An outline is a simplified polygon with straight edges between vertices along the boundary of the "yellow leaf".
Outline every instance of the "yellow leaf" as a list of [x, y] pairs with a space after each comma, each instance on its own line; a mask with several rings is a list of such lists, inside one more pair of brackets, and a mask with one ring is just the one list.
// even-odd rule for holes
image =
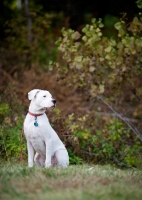
[[106, 47], [104, 51], [106, 52], [110, 52], [112, 48], [113, 47], [109, 46], [107, 48]]

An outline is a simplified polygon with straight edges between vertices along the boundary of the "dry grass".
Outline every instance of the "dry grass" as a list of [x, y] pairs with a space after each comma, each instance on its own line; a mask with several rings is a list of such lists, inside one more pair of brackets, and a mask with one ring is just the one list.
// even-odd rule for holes
[[142, 200], [142, 171], [134, 169], [128, 170], [122, 170], [115, 168], [111, 166], [101, 166], [97, 165], [92, 167], [88, 165], [70, 166], [66, 169], [54, 168], [49, 169], [39, 168], [35, 167], [30, 169], [24, 166], [20, 166], [11, 164], [7, 164], [5, 165], [1, 165], [0, 170], [0, 200], [12, 200], [10, 199], [18, 200], [26, 199], [37, 200], [80, 200], [113, 200], [117, 199], [136, 200]]

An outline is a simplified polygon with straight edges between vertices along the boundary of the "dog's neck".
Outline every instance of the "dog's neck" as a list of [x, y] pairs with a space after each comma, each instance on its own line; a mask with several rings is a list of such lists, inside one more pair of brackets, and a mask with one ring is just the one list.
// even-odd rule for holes
[[39, 108], [39, 106], [38, 106], [34, 103], [31, 101], [29, 108], [29, 111], [34, 114], [41, 114], [45, 113], [46, 109], [44, 108]]

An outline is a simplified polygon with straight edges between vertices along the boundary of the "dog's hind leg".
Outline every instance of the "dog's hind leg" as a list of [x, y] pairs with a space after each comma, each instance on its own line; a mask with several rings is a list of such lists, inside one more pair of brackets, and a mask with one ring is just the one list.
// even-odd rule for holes
[[57, 166], [65, 168], [69, 165], [69, 160], [68, 151], [67, 153], [66, 149], [60, 149], [56, 151], [55, 154], [57, 161]]
[[37, 166], [42, 167], [45, 165], [45, 159], [38, 153], [36, 153], [34, 159], [35, 162]]

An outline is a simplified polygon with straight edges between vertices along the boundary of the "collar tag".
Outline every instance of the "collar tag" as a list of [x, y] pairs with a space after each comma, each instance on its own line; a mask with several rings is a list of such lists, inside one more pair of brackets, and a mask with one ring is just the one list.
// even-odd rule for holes
[[37, 121], [35, 121], [34, 126], [37, 127], [38, 125]]
[[38, 125], [37, 120], [37, 116], [35, 116], [35, 120], [34, 125], [36, 128]]
[[38, 128], [37, 117], [43, 115], [45, 113], [37, 114], [31, 113], [29, 110], [28, 112], [30, 115], [35, 117], [34, 127], [35, 126], [36, 128], [37, 126]]

